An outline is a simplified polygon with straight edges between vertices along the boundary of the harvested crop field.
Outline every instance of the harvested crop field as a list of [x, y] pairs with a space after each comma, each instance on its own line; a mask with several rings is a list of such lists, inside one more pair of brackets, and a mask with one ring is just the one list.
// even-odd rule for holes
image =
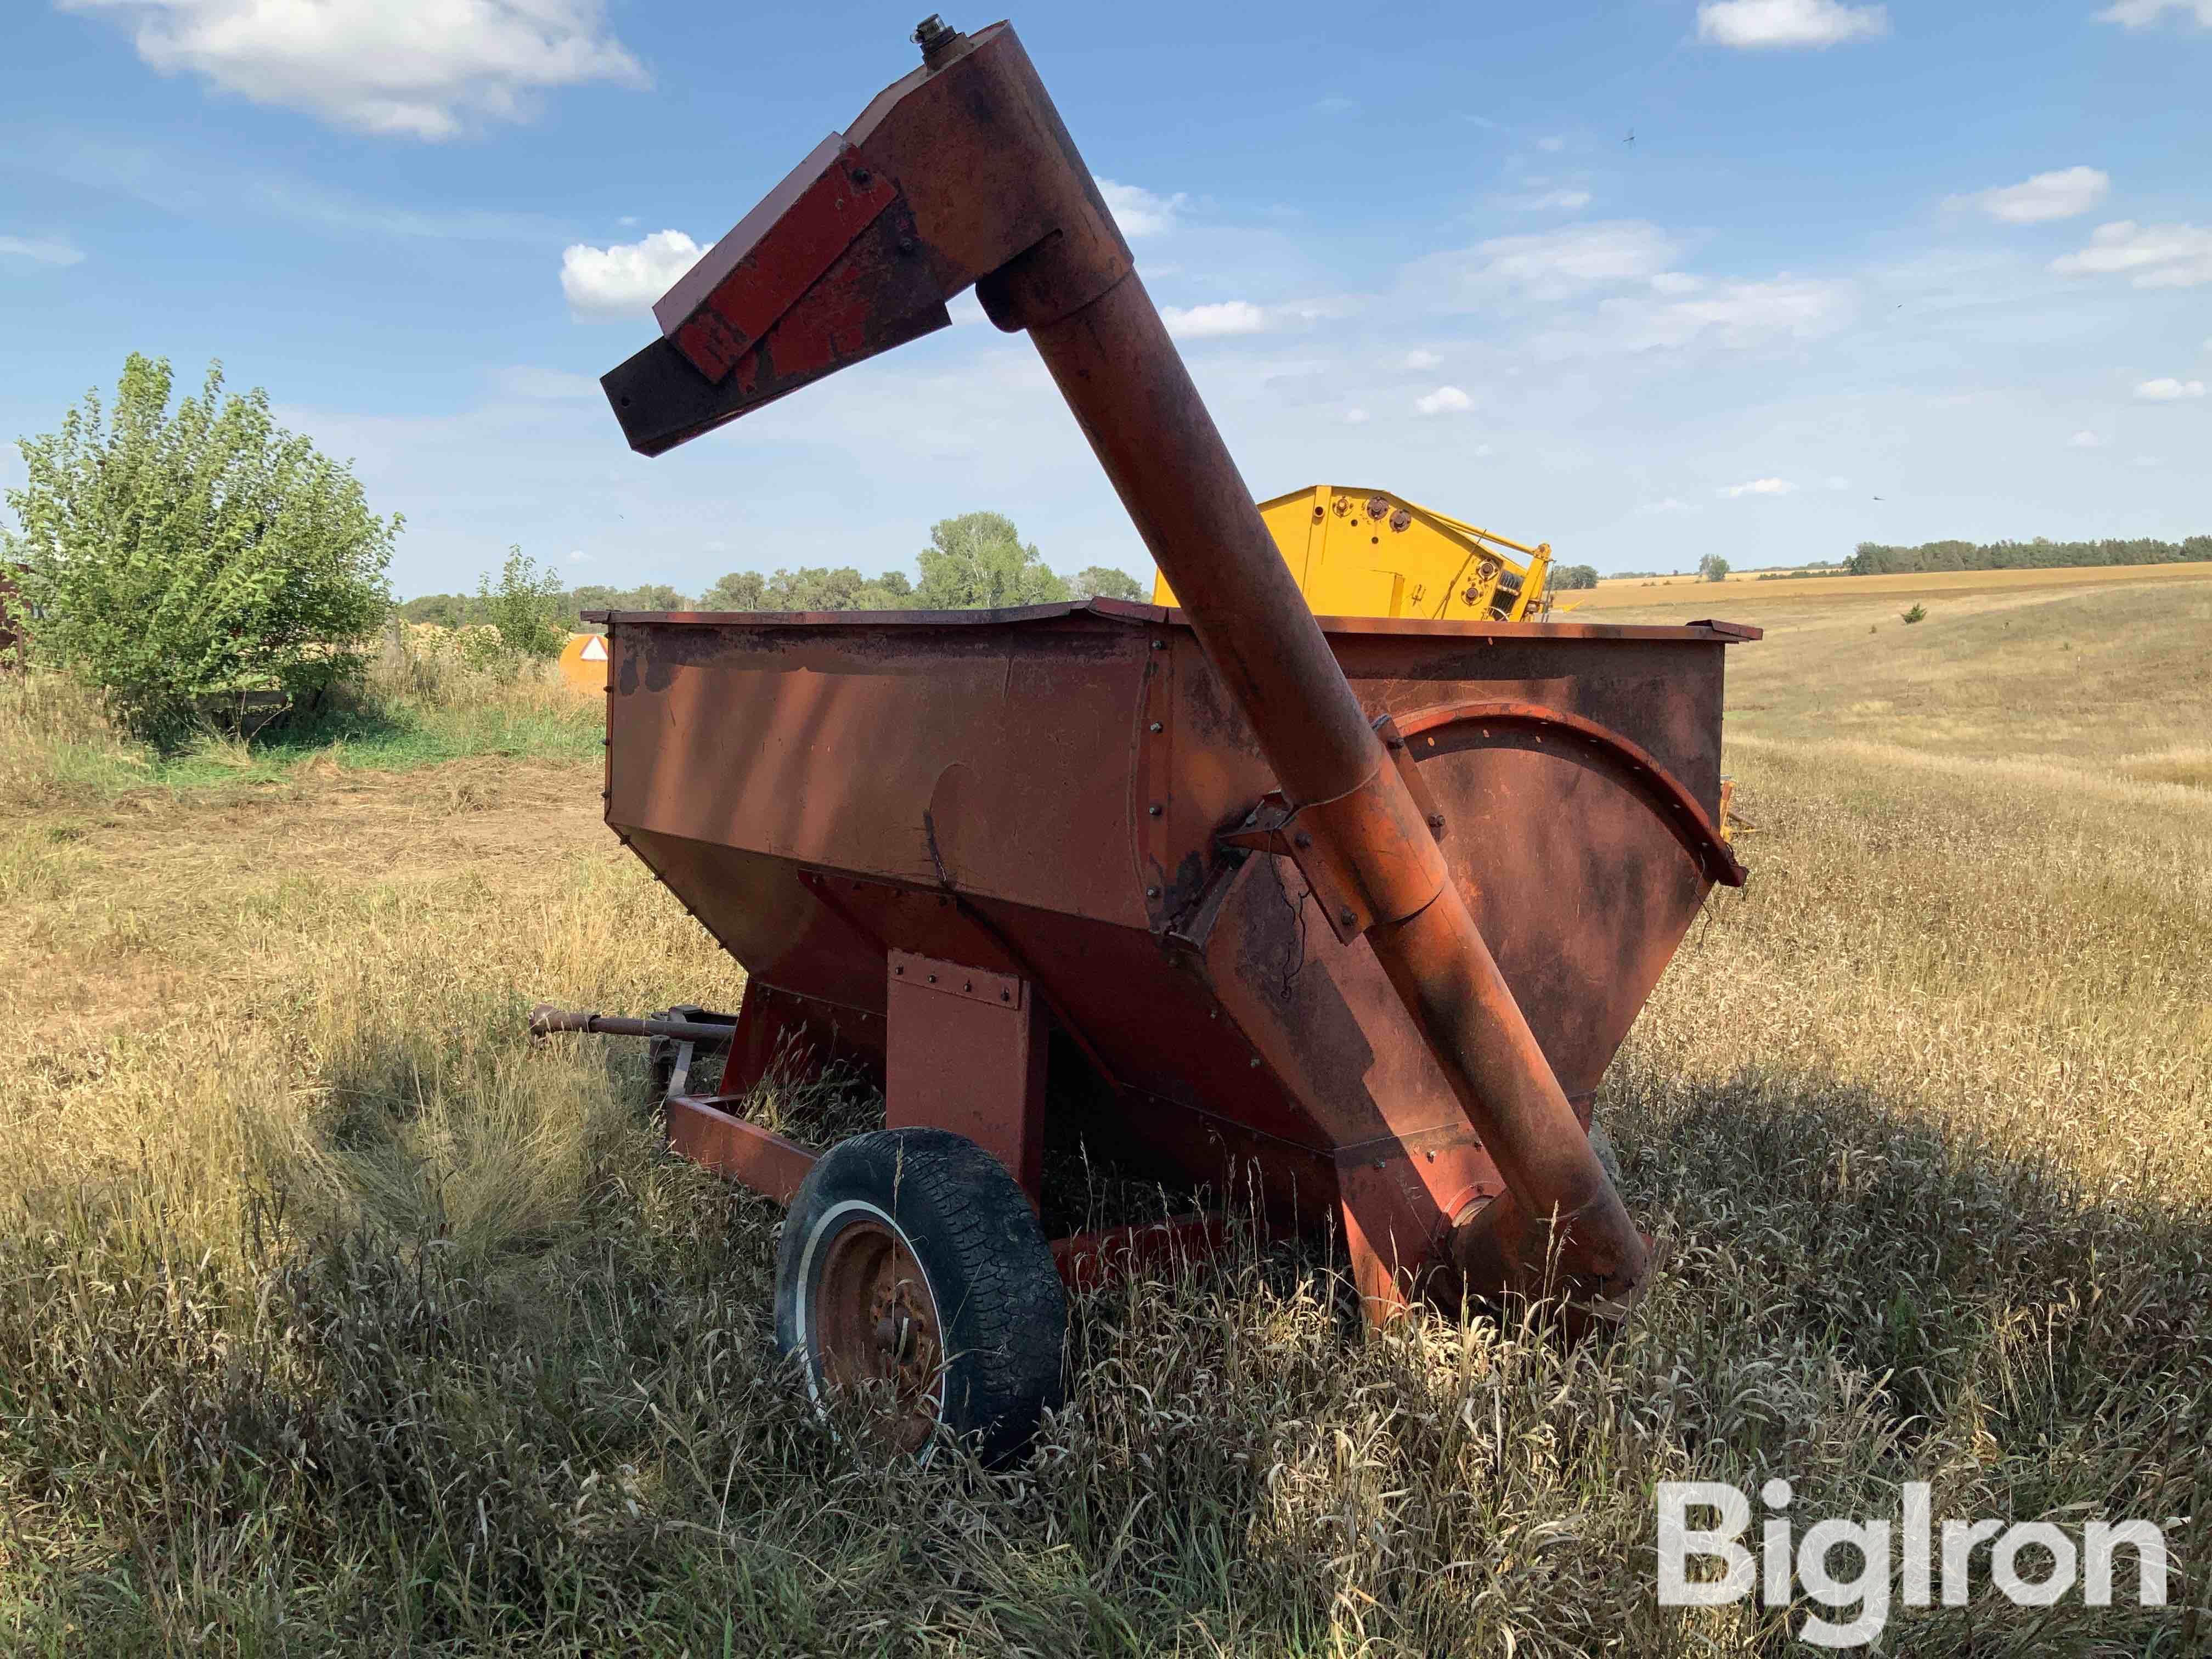
[[[550, 751], [370, 772], [307, 759], [277, 776], [161, 789], [51, 781], [0, 832], [0, 1051], [9, 1077], [0, 1165], [0, 1628], [21, 1653], [595, 1653], [1783, 1654], [1807, 1608], [1661, 1608], [1653, 1597], [1655, 1482], [1790, 1479], [1800, 1515], [1893, 1516], [1901, 1481], [1929, 1481], [1937, 1516], [2174, 1517], [2172, 1606], [2017, 1607], [1998, 1597], [1890, 1613], [1887, 1651], [1971, 1655], [2202, 1651], [2212, 1540], [2212, 815], [2207, 585], [2191, 573], [1930, 590], [1924, 623], [1900, 623], [1905, 599], [1823, 583], [1728, 584], [1604, 622], [1721, 614], [1771, 629], [1730, 657], [1730, 745], [1750, 886], [1716, 894], [1610, 1073], [1599, 1109], [1620, 1146], [1631, 1210], [1673, 1243], [1663, 1278], [1618, 1337], [1567, 1347], [1530, 1323], [1428, 1316], [1370, 1334], [1329, 1255], [1243, 1237], [1228, 1261], [1095, 1292], [1073, 1310], [1069, 1407], [1014, 1470], [889, 1465], [815, 1422], [772, 1351], [768, 1291], [778, 1211], [662, 1153], [634, 1047], [524, 1037], [532, 1001], [618, 1011], [736, 1001], [740, 975], [599, 825], [597, 766]], [[855, 1110], [811, 1094], [773, 1103], [789, 1122]]]
[[1601, 578], [1595, 588], [1565, 597], [1579, 600], [1576, 609], [1610, 610], [1693, 600], [1720, 605], [1723, 614], [1734, 616], [1748, 605], [1760, 611], [1799, 599], [1847, 601], [1897, 596], [1908, 605], [1915, 596], [2002, 594], [2023, 589], [2099, 590], [2148, 584], [2164, 589], [2193, 582], [2212, 582], [2212, 563], [2172, 563], [2125, 566], [1934, 572], [1859, 576], [1775, 577], [1763, 580], [1759, 571], [1733, 573], [1717, 585], [1692, 576]]

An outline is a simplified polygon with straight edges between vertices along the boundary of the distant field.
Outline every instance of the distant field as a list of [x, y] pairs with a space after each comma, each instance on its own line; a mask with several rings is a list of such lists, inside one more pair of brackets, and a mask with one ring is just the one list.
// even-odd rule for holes
[[1679, 595], [1708, 597], [1725, 592], [1733, 605], [1742, 590], [1755, 589], [1762, 595], [1779, 589], [1838, 599], [1859, 596], [1958, 594], [2039, 587], [2095, 587], [2149, 581], [2212, 581], [2212, 562], [2053, 569], [1942, 572], [1887, 575], [1792, 578], [1760, 581], [1756, 573], [1733, 574], [1722, 584], [1705, 582], [1691, 576], [1650, 579], [1607, 578], [1579, 595], [1578, 612], [1670, 603]]
[[[1826, 745], [1840, 740], [1898, 746], [1969, 762], [2061, 762], [2097, 776], [2212, 785], [2212, 566], [2158, 566], [2070, 573], [2021, 572], [1690, 586], [1674, 592], [1641, 590], [1646, 603], [1605, 609], [1605, 622], [1678, 622], [1710, 615], [1765, 628], [1766, 640], [1730, 651], [1728, 683], [1729, 741], [1739, 749], [1759, 743]], [[1917, 603], [1927, 613], [1918, 624], [1905, 625], [1901, 612]]]
[[[2172, 1607], [2015, 1608], [1981, 1587], [1969, 1606], [1893, 1609], [1883, 1651], [1912, 1657], [2202, 1653], [2212, 1545], [2212, 570], [1730, 583], [1605, 609], [1607, 622], [1732, 617], [1771, 630], [1729, 653], [1729, 742], [1751, 884], [1715, 895], [1608, 1075], [1598, 1106], [1621, 1149], [1631, 1210], [1673, 1243], [1666, 1270], [1618, 1340], [1569, 1348], [1519, 1324], [1436, 1316], [1365, 1333], [1326, 1249], [1262, 1250], [1080, 1297], [1071, 1317], [1069, 1407], [1022, 1468], [887, 1468], [817, 1425], [773, 1354], [768, 1302], [778, 1211], [661, 1153], [635, 1045], [525, 1037], [532, 1000], [622, 1012], [738, 998], [743, 976], [599, 823], [600, 770], [577, 744], [391, 770], [316, 754], [225, 787], [121, 786], [112, 733], [16, 742], [0, 858], [0, 1650], [10, 1654], [820, 1655], [1784, 1656], [1805, 1609], [1660, 1609], [1652, 1597], [1656, 1480], [1791, 1479], [1798, 1516], [1892, 1516], [1902, 1480], [1930, 1481], [1938, 1516], [2179, 1516]], [[763, 1103], [804, 1133], [805, 1102]]]

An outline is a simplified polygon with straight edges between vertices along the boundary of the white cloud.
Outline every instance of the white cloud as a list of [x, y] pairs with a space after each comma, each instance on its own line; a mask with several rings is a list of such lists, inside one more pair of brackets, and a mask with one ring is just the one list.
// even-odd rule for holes
[[568, 556], [568, 559], [570, 563], [588, 563], [596, 562], [594, 556], [579, 550], [571, 551]]
[[1539, 149], [1547, 153], [1557, 153], [1565, 149], [1566, 138], [1559, 136], [1546, 136], [1538, 139], [1537, 143]]
[[598, 82], [641, 88], [649, 83], [646, 70], [607, 27], [601, 0], [450, 0], [402, 4], [391, 0], [58, 0], [64, 9], [106, 15], [130, 29], [139, 57], [160, 73], [192, 72], [257, 102], [306, 111], [338, 125], [378, 134], [442, 140], [488, 120], [526, 120], [543, 90]]
[[2077, 431], [2067, 441], [2066, 447], [2075, 449], [2094, 449], [2105, 447], [2106, 441], [2093, 431], [2085, 429]]
[[1475, 446], [1472, 453], [1477, 458], [1486, 458], [1493, 453], [1492, 446], [1486, 443], [1481, 443]]
[[1340, 319], [1354, 314], [1364, 307], [1364, 301], [1358, 296], [1339, 295], [1286, 301], [1264, 307], [1272, 322], [1279, 322], [1286, 319], [1307, 322]]
[[1238, 300], [1184, 307], [1164, 307], [1160, 313], [1171, 336], [1179, 338], [1201, 338], [1260, 332], [1268, 325], [1267, 313], [1258, 305]]
[[2089, 210], [2106, 197], [2111, 185], [2108, 173], [2083, 165], [2034, 175], [2022, 183], [1947, 198], [1947, 206], [1977, 208], [2003, 222], [2033, 223], [2072, 217]]
[[1836, 0], [1713, 0], [1698, 7], [1698, 38], [1739, 49], [1821, 48], [1884, 36], [1890, 30], [1885, 5], [1847, 6]]
[[2206, 386], [2203, 380], [2182, 380], [2167, 376], [2139, 383], [2134, 387], [2134, 395], [2139, 401], [2166, 402], [2199, 398], [2205, 397]]
[[1639, 507], [1638, 511], [1649, 513], [1666, 513], [1698, 511], [1692, 503], [1669, 495], [1656, 502], [1647, 503]]
[[1428, 256], [1408, 267], [1408, 276], [1418, 284], [1443, 289], [1442, 301], [1449, 308], [1485, 309], [1500, 292], [1516, 289], [1539, 300], [1565, 298], [1597, 286], [1648, 278], [1668, 268], [1678, 249], [1675, 241], [1657, 226], [1640, 221], [1601, 222], [1486, 240], [1474, 247]]
[[1142, 187], [1097, 177], [1096, 181], [1103, 198], [1125, 237], [1132, 240], [1164, 234], [1173, 230], [1189, 198], [1181, 191], [1166, 198]]
[[1403, 360], [1405, 368], [1418, 371], [1429, 369], [1440, 366], [1444, 360], [1440, 354], [1425, 348], [1418, 348], [1408, 352]]
[[1677, 271], [1662, 271], [1650, 277], [1650, 284], [1655, 291], [1669, 295], [1679, 295], [1698, 292], [1705, 287], [1704, 280], [1692, 274]]
[[2132, 458], [2132, 465], [2140, 468], [2154, 468], [2162, 465], [2162, 458], [2148, 454], [2139, 454]]
[[1856, 291], [1848, 281], [1795, 277], [1786, 273], [1765, 281], [1722, 283], [1708, 288], [1699, 285], [1686, 296], [1658, 301], [1642, 295], [1617, 296], [1602, 301], [1597, 309], [1605, 330], [1586, 343], [1634, 350], [1680, 348], [1696, 343], [1735, 349], [1753, 348], [1786, 339], [1809, 340], [1826, 337], [1848, 325], [1856, 313]]
[[1722, 488], [1716, 492], [1719, 496], [1733, 499], [1748, 495], [1773, 496], [1790, 494], [1796, 488], [1794, 483], [1778, 477], [1766, 477]]
[[2168, 11], [2179, 13], [2185, 17], [2193, 16], [2198, 26], [2212, 28], [2212, 0], [2117, 0], [2116, 3], [2094, 15], [2095, 21], [2117, 23], [2131, 29], [2154, 25]]
[[2141, 226], [2130, 220], [2102, 224], [2094, 231], [2088, 247], [2053, 259], [2049, 268], [2056, 274], [2069, 276], [2132, 273], [2132, 285], [2140, 288], [2189, 287], [2212, 281], [2212, 231], [2185, 224]]
[[1355, 407], [1346, 410], [1343, 417], [1346, 424], [1362, 424], [1369, 421], [1370, 417], [1368, 411], [1361, 408]]
[[1455, 386], [1446, 385], [1415, 399], [1415, 409], [1423, 415], [1464, 412], [1473, 408], [1473, 401], [1466, 392]]
[[645, 312], [701, 257], [702, 250], [687, 234], [671, 229], [653, 233], [637, 242], [599, 248], [577, 243], [564, 249], [561, 270], [561, 285], [574, 316], [580, 319], [634, 319]]
[[27, 259], [34, 263], [64, 267], [80, 263], [85, 257], [82, 252], [66, 241], [48, 238], [21, 238], [10, 235], [0, 235], [0, 255]]
[[1826, 487], [1832, 491], [1838, 491], [1850, 488], [1850, 479], [1841, 476], [1831, 476], [1826, 479]]
[[1593, 198], [1587, 190], [1561, 188], [1503, 198], [1502, 205], [1513, 210], [1526, 211], [1555, 210], [1577, 211], [1587, 206]]

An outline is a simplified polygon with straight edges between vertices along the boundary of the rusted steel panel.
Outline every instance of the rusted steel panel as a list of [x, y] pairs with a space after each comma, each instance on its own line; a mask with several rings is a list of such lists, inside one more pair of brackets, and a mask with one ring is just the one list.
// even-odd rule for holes
[[[707, 927], [795, 1012], [774, 1024], [774, 1042], [837, 1052], [877, 1071], [890, 1048], [886, 963], [905, 951], [1021, 980], [1122, 1093], [1086, 1127], [1203, 1181], [1256, 1171], [1271, 1208], [1309, 1220], [1335, 1201], [1346, 1158], [1364, 1236], [1402, 1254], [1504, 1182], [1371, 949], [1337, 939], [1292, 862], [1224, 845], [1276, 782], [1251, 731], [1188, 630], [1152, 606], [1037, 607], [994, 620], [836, 619], [817, 628], [752, 618], [617, 617], [610, 817]], [[1703, 629], [1616, 632], [1430, 624], [1416, 631], [1331, 634], [1365, 717], [1392, 716], [1424, 799], [1450, 826], [1439, 854], [1562, 1091], [1585, 1104], [1716, 873], [1701, 807], [1676, 770], [1717, 779], [1723, 637]], [[984, 890], [963, 859], [940, 869], [907, 853], [938, 823], [939, 780], [953, 766], [1006, 788], [974, 823], [1003, 822], [1018, 842], [1027, 795], [1080, 794], [1088, 821], [1062, 810], [1030, 868], [1005, 875], [1030, 902]], [[816, 745], [743, 740], [797, 708], [823, 716]], [[769, 1056], [741, 1031], [730, 1075], [753, 1076]], [[763, 647], [770, 632], [807, 649]]]
[[641, 835], [738, 848], [826, 870], [864, 872], [921, 886], [988, 896], [1142, 927], [1146, 915], [1131, 825], [1149, 815], [1132, 794], [1127, 756], [1140, 729], [1149, 653], [1143, 633], [1100, 619], [1052, 634], [1020, 628], [893, 626], [815, 630], [715, 623], [652, 625], [623, 618], [630, 648], [617, 653], [611, 709], [612, 819]]
[[788, 1203], [816, 1160], [816, 1152], [696, 1097], [678, 1097], [665, 1103], [670, 1146], [679, 1153], [781, 1203]]
[[1211, 1256], [1224, 1247], [1229, 1235], [1224, 1218], [1215, 1212], [1195, 1212], [1189, 1215], [1072, 1236], [1054, 1242], [1051, 1249], [1062, 1280], [1069, 1290], [1080, 1292], [1094, 1289], [1115, 1278]]
[[1026, 980], [954, 961], [893, 949], [887, 953], [888, 1047], [885, 1087], [886, 1127], [932, 1127], [962, 1134], [999, 1158], [1036, 1206], [1041, 1200], [1047, 1042], [1041, 1004]]
[[[1709, 815], [1684, 784], [1641, 746], [1590, 720], [1539, 705], [1491, 700], [1431, 708], [1409, 717], [1402, 733], [1414, 763], [1470, 742], [1489, 746], [1494, 738], [1548, 755], [1588, 759], [1593, 769], [1609, 773], [1643, 797], [1712, 883], [1741, 887], [1746, 874], [1718, 831], [1717, 818], [1722, 805], [1717, 799], [1714, 815]], [[1525, 745], [1513, 741], [1525, 736]]]
[[756, 975], [750, 979], [720, 1079], [720, 1095], [738, 1099], [769, 1079], [795, 1080], [813, 1076], [833, 1066], [846, 1068], [857, 1078], [881, 1080], [885, 1048], [885, 1021], [879, 1013], [843, 1006], [770, 984]]

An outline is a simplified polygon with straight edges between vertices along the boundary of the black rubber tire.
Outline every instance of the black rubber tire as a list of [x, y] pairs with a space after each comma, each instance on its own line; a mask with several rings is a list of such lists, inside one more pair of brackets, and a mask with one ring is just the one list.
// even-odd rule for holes
[[1023, 1189], [996, 1159], [964, 1137], [936, 1128], [906, 1128], [864, 1133], [840, 1143], [817, 1161], [789, 1206], [778, 1250], [775, 1297], [776, 1338], [784, 1353], [802, 1355], [808, 1392], [823, 1405], [823, 1371], [805, 1334], [822, 1328], [810, 1302], [827, 1246], [844, 1225], [873, 1214], [895, 1226], [921, 1268], [937, 1309], [945, 1358], [941, 1429], [970, 1443], [987, 1463], [1001, 1466], [1024, 1451], [1046, 1410], [1060, 1404], [1066, 1309], [1061, 1283], [1048, 1245]]

